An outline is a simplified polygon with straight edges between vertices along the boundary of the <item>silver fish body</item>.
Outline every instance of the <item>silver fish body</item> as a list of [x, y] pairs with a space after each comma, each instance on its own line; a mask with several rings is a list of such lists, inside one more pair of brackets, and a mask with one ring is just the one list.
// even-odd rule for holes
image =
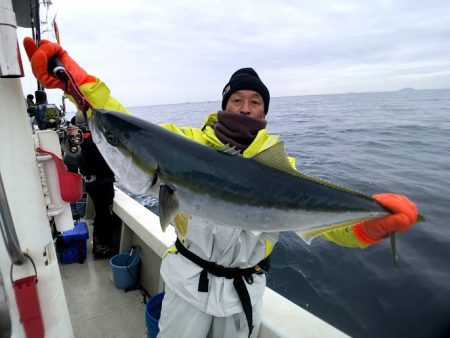
[[142, 119], [116, 112], [100, 110], [94, 110], [90, 122], [90, 126], [96, 145], [119, 180], [127, 189], [136, 194], [151, 193], [159, 198], [161, 224], [164, 228], [178, 212], [188, 213], [227, 226], [256, 231], [273, 232], [290, 230], [317, 235], [329, 229], [383, 216], [390, 213], [369, 196], [332, 183], [296, 172], [290, 165], [282, 143], [277, 144], [250, 158], [245, 158], [206, 146]]

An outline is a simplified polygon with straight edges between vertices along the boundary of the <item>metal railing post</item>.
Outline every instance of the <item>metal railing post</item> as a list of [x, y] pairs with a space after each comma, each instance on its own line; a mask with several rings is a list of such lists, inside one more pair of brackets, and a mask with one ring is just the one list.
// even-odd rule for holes
[[0, 172], [0, 227], [3, 239], [8, 253], [13, 264], [21, 265], [25, 260], [25, 258], [20, 247], [20, 246], [11, 215], [8, 203], [6, 194], [3, 183], [2, 177]]

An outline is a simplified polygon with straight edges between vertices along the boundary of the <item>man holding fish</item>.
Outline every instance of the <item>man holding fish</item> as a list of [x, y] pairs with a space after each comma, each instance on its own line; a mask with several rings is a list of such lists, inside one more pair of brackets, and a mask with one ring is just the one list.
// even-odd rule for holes
[[233, 74], [222, 92], [222, 111], [209, 115], [201, 128], [187, 127], [165, 124], [160, 127], [134, 117], [111, 95], [107, 86], [102, 81], [86, 72], [58, 44], [43, 40], [39, 49], [31, 38], [25, 38], [24, 43], [35, 76], [45, 88], [67, 88], [66, 84], [48, 71], [48, 62], [55, 54], [94, 109], [87, 112], [93, 137], [100, 151], [120, 181], [131, 191], [137, 193], [149, 193], [156, 190], [159, 200], [161, 225], [165, 228], [169, 222], [176, 226], [178, 240], [163, 260], [161, 274], [165, 282], [165, 294], [160, 322], [160, 337], [257, 337], [260, 328], [262, 298], [266, 283], [267, 258], [276, 242], [280, 231], [294, 230], [307, 241], [319, 235], [341, 246], [363, 248], [380, 241], [399, 231], [406, 231], [418, 220], [417, 206], [404, 196], [390, 193], [368, 196], [341, 186], [297, 172], [294, 159], [287, 156], [277, 135], [269, 135], [265, 128], [270, 99], [269, 91], [252, 67], [240, 69]]

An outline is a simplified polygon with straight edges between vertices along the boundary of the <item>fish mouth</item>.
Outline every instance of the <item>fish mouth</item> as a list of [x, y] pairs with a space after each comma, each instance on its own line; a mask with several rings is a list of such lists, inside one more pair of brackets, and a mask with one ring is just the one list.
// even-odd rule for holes
[[107, 111], [98, 110], [94, 110], [91, 117], [90, 126], [92, 138], [97, 147], [118, 181], [130, 192], [137, 195], [141, 195], [148, 192], [155, 183], [156, 170], [138, 156], [130, 143], [121, 136], [121, 128], [115, 123], [114, 114]]

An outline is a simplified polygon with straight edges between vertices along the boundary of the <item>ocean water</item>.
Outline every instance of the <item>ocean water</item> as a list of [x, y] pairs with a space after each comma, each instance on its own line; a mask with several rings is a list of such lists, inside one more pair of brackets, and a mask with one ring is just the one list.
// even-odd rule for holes
[[[364, 250], [340, 247], [318, 237], [309, 246], [291, 232], [282, 233], [273, 253], [272, 267], [268, 277], [268, 286], [314, 314], [354, 337], [446, 337], [450, 332], [450, 89], [405, 92], [359, 93], [272, 98], [268, 118], [268, 130], [279, 135], [285, 141], [288, 154], [297, 158], [297, 166], [300, 171], [346, 185], [367, 193], [394, 192], [406, 195], [417, 204], [426, 221], [415, 225], [409, 232], [396, 234], [399, 260], [397, 272], [393, 268], [389, 243], [385, 241]], [[157, 123], [172, 122], [180, 126], [201, 126], [207, 114], [216, 111], [220, 106], [220, 101], [130, 108], [137, 116]], [[138, 197], [140, 202], [154, 210], [158, 202], [147, 197]]]

